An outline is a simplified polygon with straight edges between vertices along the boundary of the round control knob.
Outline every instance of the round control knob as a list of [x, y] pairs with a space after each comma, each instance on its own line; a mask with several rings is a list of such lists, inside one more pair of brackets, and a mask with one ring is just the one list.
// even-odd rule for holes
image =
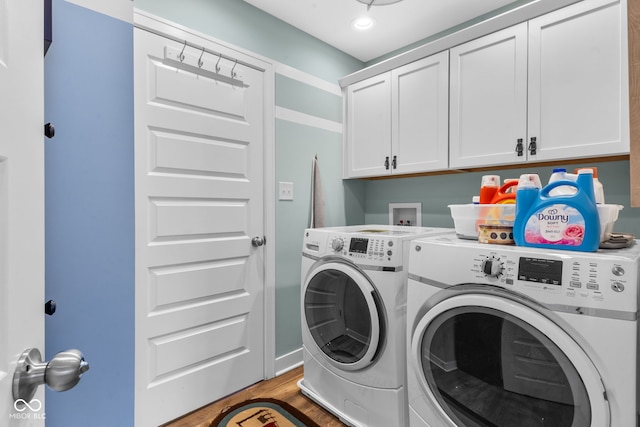
[[344, 247], [344, 243], [342, 239], [338, 238], [335, 238], [331, 243], [331, 247], [334, 251], [338, 252], [342, 250]]
[[497, 278], [502, 274], [503, 270], [503, 266], [502, 262], [498, 259], [492, 258], [486, 258], [482, 263], [481, 269], [483, 273], [487, 276]]
[[623, 276], [625, 273], [625, 271], [623, 267], [619, 266], [615, 266], [613, 267], [612, 268], [612, 273], [616, 276]]
[[624, 291], [625, 288], [623, 284], [619, 282], [613, 282], [611, 286], [612, 290], [619, 293]]

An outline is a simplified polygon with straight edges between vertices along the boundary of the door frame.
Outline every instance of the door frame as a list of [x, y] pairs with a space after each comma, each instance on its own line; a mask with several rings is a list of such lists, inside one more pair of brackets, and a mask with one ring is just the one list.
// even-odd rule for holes
[[264, 157], [263, 161], [264, 229], [266, 240], [264, 247], [264, 317], [263, 321], [264, 329], [264, 378], [268, 379], [276, 376], [276, 362], [275, 301], [276, 296], [275, 287], [275, 128], [274, 124], [275, 116], [274, 110], [275, 100], [275, 77], [274, 64], [272, 60], [186, 27], [138, 9], [134, 9], [133, 21], [134, 27], [152, 32], [171, 39], [189, 41], [196, 39], [217, 44], [254, 58], [263, 63], [265, 69], [264, 102]]

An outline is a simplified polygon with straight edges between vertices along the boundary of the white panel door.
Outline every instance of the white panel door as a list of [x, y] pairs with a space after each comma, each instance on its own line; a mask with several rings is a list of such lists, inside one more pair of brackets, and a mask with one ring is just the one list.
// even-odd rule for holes
[[[264, 378], [264, 246], [252, 246], [252, 238], [264, 236], [263, 212], [264, 70], [233, 62], [155, 34], [135, 28], [135, 54], [136, 280], [136, 426], [157, 426]], [[211, 43], [206, 48], [256, 64], [260, 62]]]
[[449, 59], [448, 50], [396, 69], [392, 71], [392, 158], [398, 167], [391, 171], [396, 174], [443, 170], [448, 168], [448, 148], [449, 102], [448, 98], [449, 76]]
[[390, 155], [391, 151], [391, 73], [389, 72], [351, 85], [347, 89], [347, 134], [345, 172], [345, 177], [350, 178], [373, 176], [381, 176], [390, 174], [392, 167]]
[[622, 154], [629, 153], [628, 118], [628, 83], [626, 17], [626, 7], [618, 0], [588, 0], [529, 21], [529, 137], [537, 137], [537, 154], [529, 159], [541, 160]]
[[34, 399], [26, 404], [15, 401], [12, 394], [13, 376], [19, 356], [28, 348], [36, 348], [44, 355], [44, 146], [43, 125], [44, 109], [43, 14], [42, 1], [35, 8], [33, 2], [20, 0], [0, 0], [0, 426], [43, 426], [45, 417], [43, 387], [39, 387]]
[[526, 161], [526, 153], [519, 157], [516, 150], [518, 139], [526, 140], [527, 124], [527, 24], [523, 23], [452, 48], [450, 52], [451, 69], [450, 74], [450, 168], [460, 168], [489, 165], [510, 164]]

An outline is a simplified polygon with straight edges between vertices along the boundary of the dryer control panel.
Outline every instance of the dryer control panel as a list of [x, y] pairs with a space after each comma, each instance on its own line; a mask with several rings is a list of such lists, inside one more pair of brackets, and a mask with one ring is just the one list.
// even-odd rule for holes
[[599, 257], [590, 257], [581, 256], [563, 257], [541, 254], [521, 254], [511, 251], [491, 251], [485, 254], [480, 253], [474, 256], [469, 271], [476, 281], [501, 285], [507, 288], [526, 293], [532, 291], [558, 295], [571, 298], [585, 298], [595, 301], [602, 301], [606, 296], [624, 292], [627, 286], [632, 285], [637, 288], [637, 266], [630, 265], [622, 260], [615, 260]]
[[488, 284], [498, 286], [527, 295], [541, 302], [582, 308], [594, 308], [626, 311], [634, 314], [638, 309], [638, 289], [640, 285], [640, 245], [637, 241], [632, 247], [618, 250], [601, 250], [595, 253], [555, 250], [486, 244], [461, 240], [453, 236], [439, 236], [413, 241], [409, 257], [409, 274], [423, 278], [430, 282], [437, 282], [443, 287], [466, 283]]

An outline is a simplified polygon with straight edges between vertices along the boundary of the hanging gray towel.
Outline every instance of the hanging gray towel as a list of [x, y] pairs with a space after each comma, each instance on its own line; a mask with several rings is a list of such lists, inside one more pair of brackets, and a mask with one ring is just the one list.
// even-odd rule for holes
[[310, 228], [316, 228], [325, 227], [324, 201], [317, 155], [317, 153], [313, 160], [312, 169], [311, 204], [311, 215]]

